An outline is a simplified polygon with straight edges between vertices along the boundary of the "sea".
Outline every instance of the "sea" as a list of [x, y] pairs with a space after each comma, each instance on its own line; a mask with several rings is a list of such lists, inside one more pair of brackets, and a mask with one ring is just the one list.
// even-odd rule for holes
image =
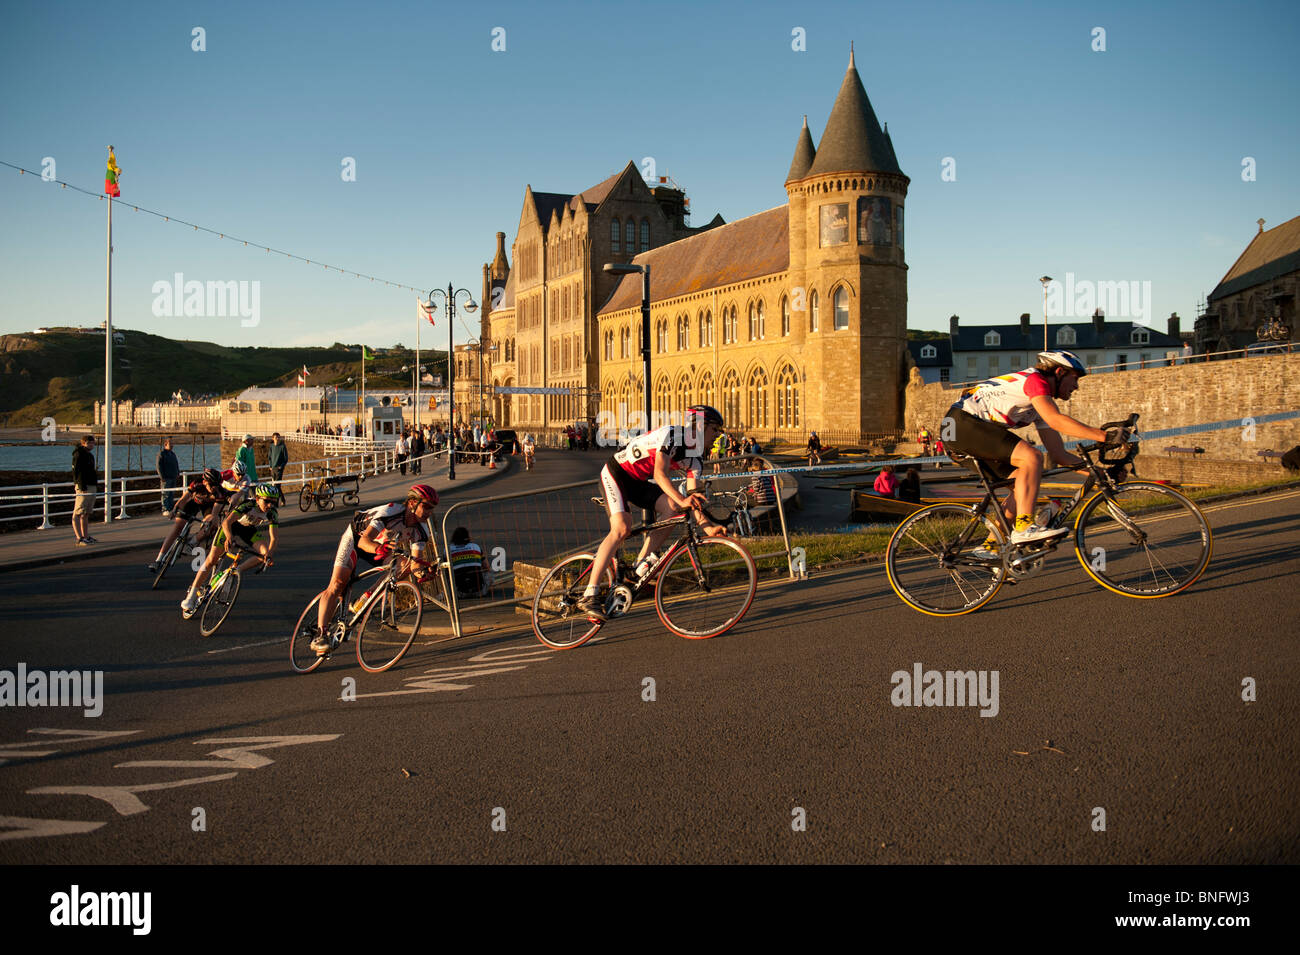
[[[75, 443], [44, 443], [0, 441], [0, 471], [48, 471], [71, 470], [72, 453]], [[112, 455], [114, 473], [126, 470], [141, 470], [153, 472], [161, 444], [148, 444], [133, 447], [115, 440]], [[184, 472], [220, 466], [220, 443], [215, 437], [209, 437], [205, 445], [174, 442], [173, 449]], [[94, 452], [97, 469], [101, 474], [104, 466], [104, 449], [98, 442]]]

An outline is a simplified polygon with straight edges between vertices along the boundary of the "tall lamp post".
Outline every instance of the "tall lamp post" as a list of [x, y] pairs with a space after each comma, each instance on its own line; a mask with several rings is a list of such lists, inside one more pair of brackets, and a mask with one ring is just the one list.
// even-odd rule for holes
[[[434, 300], [435, 294], [442, 295], [448, 316], [448, 375], [449, 411], [449, 430], [454, 430], [455, 397], [454, 392], [454, 328], [456, 297], [463, 292], [468, 298], [464, 308], [472, 314], [478, 310], [471, 291], [464, 289], [455, 289], [453, 283], [449, 283], [446, 291], [435, 289], [430, 291], [427, 301], [427, 307], [431, 316], [437, 313], [437, 306]], [[448, 480], [455, 480], [455, 456], [454, 451], [449, 456]], [[454, 439], [451, 444], [454, 449]]]
[[603, 267], [605, 272], [618, 275], [642, 273], [642, 299], [641, 306], [642, 328], [642, 348], [644, 387], [645, 427], [647, 434], [651, 429], [651, 339], [650, 316], [650, 266], [644, 265], [607, 263]]
[[1048, 351], [1047, 305], [1047, 301], [1048, 287], [1053, 280], [1050, 276], [1042, 276], [1039, 280], [1043, 287], [1043, 306], [1044, 328], [1044, 351]]

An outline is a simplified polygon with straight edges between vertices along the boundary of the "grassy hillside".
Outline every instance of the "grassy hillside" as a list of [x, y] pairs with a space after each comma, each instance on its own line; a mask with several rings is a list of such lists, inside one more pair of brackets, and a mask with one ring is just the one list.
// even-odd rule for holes
[[[177, 389], [196, 394], [233, 394], [251, 386], [292, 386], [297, 372], [305, 363], [311, 371], [311, 385], [340, 384], [359, 373], [358, 349], [337, 343], [329, 348], [226, 347], [207, 342], [177, 341], [141, 332], [124, 331], [125, 341], [114, 347], [113, 397], [138, 401], [167, 400]], [[104, 341], [102, 335], [53, 332], [0, 336], [0, 415], [10, 426], [37, 425], [47, 415], [59, 420], [91, 421], [94, 402], [104, 397]], [[399, 368], [414, 356], [384, 356], [367, 366], [368, 386], [374, 370], [392, 370], [396, 376], [375, 376], [375, 387], [399, 387], [404, 377]], [[426, 367], [433, 356], [421, 353]], [[445, 354], [439, 354], [440, 364], [445, 366]]]

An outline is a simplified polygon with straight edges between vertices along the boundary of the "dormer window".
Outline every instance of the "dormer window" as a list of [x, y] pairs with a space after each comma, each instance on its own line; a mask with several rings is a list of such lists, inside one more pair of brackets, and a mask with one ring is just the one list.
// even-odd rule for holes
[[929, 359], [937, 357], [937, 350], [935, 346], [928, 344], [922, 347], [920, 353], [921, 357]]
[[1072, 346], [1077, 344], [1077, 336], [1075, 330], [1069, 326], [1062, 326], [1058, 331], [1056, 335], [1056, 344], [1059, 346], [1067, 345]]
[[1149, 344], [1149, 338], [1150, 334], [1149, 330], [1144, 328], [1134, 327], [1131, 334], [1131, 343], [1137, 345]]
[[984, 336], [984, 345], [987, 347], [999, 347], [1001, 343], [1001, 336], [996, 330], [991, 330]]

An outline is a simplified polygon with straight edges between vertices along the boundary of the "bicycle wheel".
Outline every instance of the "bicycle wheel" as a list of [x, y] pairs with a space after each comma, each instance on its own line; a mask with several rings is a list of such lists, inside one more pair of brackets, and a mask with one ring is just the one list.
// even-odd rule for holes
[[[316, 635], [319, 598], [318, 594], [307, 606], [296, 623], [290, 643], [290, 660], [292, 668], [299, 673], [311, 673], [325, 660], [325, 655], [318, 655], [309, 645]], [[337, 613], [329, 626], [333, 627], [338, 618]], [[341, 602], [340, 607], [346, 606]]]
[[1003, 534], [995, 522], [986, 517], [982, 521], [976, 518], [972, 509], [957, 504], [935, 504], [917, 510], [901, 523], [892, 535], [886, 550], [886, 572], [891, 588], [908, 605], [925, 614], [937, 616], [954, 616], [968, 613], [984, 605], [997, 593], [1006, 577], [1000, 560], [981, 560], [970, 555], [989, 536], [995, 537], [997, 553], [1003, 552]]
[[314, 497], [310, 484], [303, 486], [300, 491], [298, 501], [298, 505], [301, 511], [308, 512], [311, 508]]
[[152, 589], [157, 590], [167, 572], [176, 560], [183, 546], [188, 540], [188, 534], [183, 534], [177, 538], [164, 554], [152, 585]]
[[689, 546], [682, 546], [661, 569], [656, 585], [655, 605], [663, 625], [674, 634], [687, 639], [706, 639], [726, 632], [742, 619], [752, 603], [757, 588], [757, 571], [753, 558], [743, 546], [728, 538], [716, 537], [702, 540], [694, 544], [694, 554]]
[[[554, 649], [568, 649], [580, 646], [592, 638], [601, 629], [602, 623], [592, 621], [576, 607], [586, 587], [594, 554], [580, 554], [563, 559], [542, 579], [534, 598], [532, 612], [532, 623], [535, 634], [543, 644]], [[606, 594], [615, 584], [614, 569], [611, 565], [605, 572], [603, 584]]]
[[1127, 482], [1108, 495], [1100, 491], [1084, 504], [1077, 518], [1075, 532], [1076, 553], [1086, 573], [1105, 588], [1126, 596], [1147, 599], [1169, 596], [1187, 588], [1199, 578], [1208, 565], [1212, 552], [1212, 531], [1203, 513], [1191, 500], [1165, 485], [1143, 482]]
[[346, 506], [358, 506], [360, 501], [359, 493], [355, 491], [348, 491], [343, 493], [341, 497], [342, 503]]
[[207, 637], [215, 633], [227, 617], [233, 607], [239, 591], [241, 582], [237, 563], [231, 564], [220, 584], [209, 595], [204, 605], [200, 620], [200, 632], [202, 636]]
[[334, 495], [334, 488], [329, 485], [325, 485], [317, 495], [317, 502], [319, 510], [331, 510], [335, 508]]
[[359, 665], [368, 672], [383, 672], [401, 660], [416, 636], [421, 621], [423, 600], [419, 590], [413, 582], [402, 580], [392, 585], [368, 609], [358, 628], [357, 643], [357, 657]]

